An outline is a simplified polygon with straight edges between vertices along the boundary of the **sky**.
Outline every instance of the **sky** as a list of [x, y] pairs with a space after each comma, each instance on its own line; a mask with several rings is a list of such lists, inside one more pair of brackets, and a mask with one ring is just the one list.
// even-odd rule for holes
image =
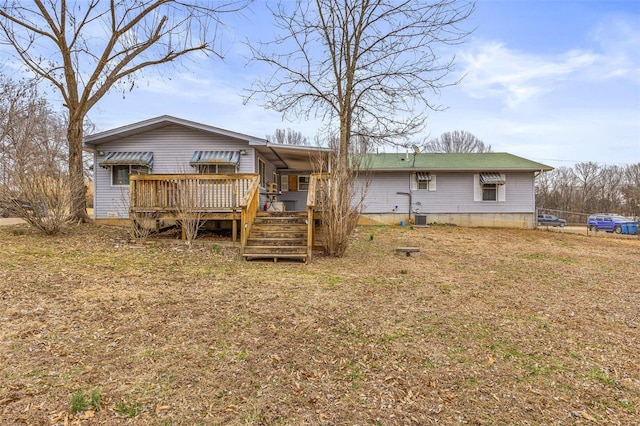
[[[580, 0], [478, 0], [476, 11], [467, 24], [476, 29], [464, 44], [455, 47], [456, 66], [453, 77], [465, 75], [459, 85], [443, 89], [435, 102], [447, 108], [443, 111], [430, 113], [425, 131], [414, 136], [415, 140], [432, 139], [447, 131], [464, 130], [472, 133], [497, 152], [507, 152], [555, 167], [572, 167], [579, 162], [594, 162], [604, 165], [622, 165], [640, 162], [640, 0]], [[246, 37], [268, 40], [274, 30], [263, 1], [258, 0], [243, 16], [228, 18], [219, 46], [225, 53], [225, 61], [211, 61], [198, 58], [181, 65], [146, 71], [138, 78], [134, 90], [125, 92], [112, 91], [91, 110], [89, 117], [99, 132], [165, 114], [259, 137], [271, 134], [278, 128], [292, 128], [312, 139], [322, 123], [318, 120], [283, 121], [279, 113], [265, 109], [257, 102], [243, 103], [245, 91], [264, 71], [247, 61], [248, 49], [242, 42]], [[387, 152], [395, 152], [398, 148], [388, 147]]]

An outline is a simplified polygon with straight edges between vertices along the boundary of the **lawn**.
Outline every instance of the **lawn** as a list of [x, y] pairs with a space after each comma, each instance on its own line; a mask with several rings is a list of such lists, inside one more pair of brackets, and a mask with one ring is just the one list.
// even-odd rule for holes
[[[131, 244], [124, 230], [83, 224], [64, 236], [44, 237], [23, 226], [0, 226], [0, 424], [198, 425], [273, 425], [454, 425], [637, 424], [640, 413], [640, 245], [638, 238], [608, 238], [537, 230], [481, 229], [441, 226], [427, 228], [359, 227], [345, 258], [337, 259], [316, 256], [309, 264], [244, 262], [235, 248], [208, 239], [190, 250], [178, 239]], [[421, 256], [409, 257], [394, 254], [396, 246], [419, 246]]]

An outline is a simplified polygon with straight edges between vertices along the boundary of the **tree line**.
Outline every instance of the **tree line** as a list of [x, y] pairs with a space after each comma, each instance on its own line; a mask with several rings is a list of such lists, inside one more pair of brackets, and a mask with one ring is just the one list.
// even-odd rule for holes
[[[540, 208], [565, 212], [574, 212], [586, 214], [610, 212], [632, 217], [640, 216], [640, 163], [624, 165], [603, 165], [593, 162], [581, 162], [572, 167], [559, 167], [549, 172], [540, 174], [536, 181], [536, 204]], [[576, 217], [570, 217], [569, 220], [584, 222], [584, 216], [581, 221]]]

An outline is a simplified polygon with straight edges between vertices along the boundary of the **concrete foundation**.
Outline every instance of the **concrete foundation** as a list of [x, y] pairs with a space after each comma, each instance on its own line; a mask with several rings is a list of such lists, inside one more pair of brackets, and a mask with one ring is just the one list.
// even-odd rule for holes
[[[534, 213], [426, 213], [428, 224], [449, 224], [470, 227], [489, 227], [510, 228], [533, 229], [535, 226], [535, 218]], [[397, 225], [404, 221], [409, 224], [413, 224], [414, 215], [412, 213], [410, 221], [408, 214], [388, 213], [382, 213], [376, 214], [369, 213], [361, 215], [359, 222], [360, 225], [374, 225], [378, 224]]]

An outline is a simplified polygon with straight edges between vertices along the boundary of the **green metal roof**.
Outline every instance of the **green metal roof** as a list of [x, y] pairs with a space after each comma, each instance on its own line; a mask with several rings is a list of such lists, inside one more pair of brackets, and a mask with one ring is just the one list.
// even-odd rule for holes
[[415, 155], [411, 153], [407, 154], [401, 153], [382, 153], [378, 154], [367, 154], [362, 160], [363, 166], [371, 170], [382, 171], [417, 170], [432, 171], [551, 171], [552, 167], [507, 153], [422, 153]]

